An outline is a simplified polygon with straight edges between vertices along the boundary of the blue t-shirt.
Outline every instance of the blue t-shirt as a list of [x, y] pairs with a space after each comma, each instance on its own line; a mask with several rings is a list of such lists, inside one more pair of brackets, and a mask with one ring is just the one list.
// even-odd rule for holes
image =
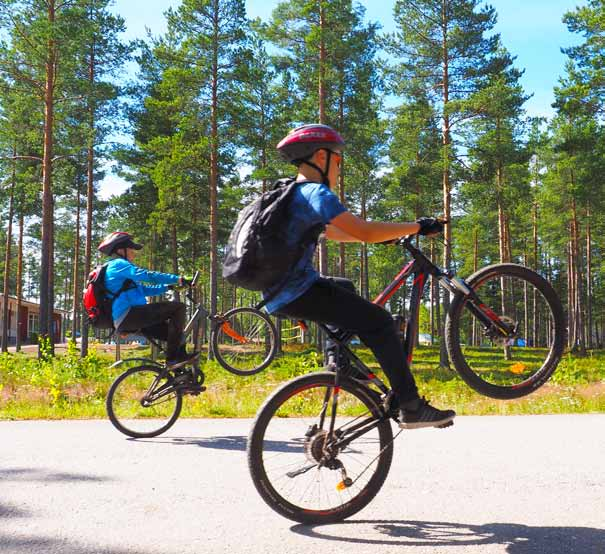
[[[286, 234], [288, 244], [295, 248], [299, 243], [307, 230], [319, 224], [327, 224], [343, 212], [347, 211], [338, 198], [325, 184], [315, 183], [306, 183], [297, 187], [293, 194], [292, 200], [289, 207], [289, 222]], [[287, 283], [266, 305], [266, 310], [270, 313], [274, 313], [300, 296], [309, 289], [314, 282], [318, 280], [320, 276], [313, 266], [313, 258], [316, 245], [311, 243], [307, 248], [304, 254], [294, 267], [290, 270], [286, 279]], [[279, 285], [263, 291], [264, 298], [270, 295]]]

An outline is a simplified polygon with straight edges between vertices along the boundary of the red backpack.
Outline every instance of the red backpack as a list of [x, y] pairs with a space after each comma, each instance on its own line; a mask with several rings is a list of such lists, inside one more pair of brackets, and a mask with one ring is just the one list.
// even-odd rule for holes
[[88, 323], [93, 327], [99, 329], [113, 329], [112, 306], [114, 300], [123, 292], [133, 287], [133, 283], [130, 279], [125, 280], [121, 288], [117, 293], [113, 293], [106, 288], [105, 283], [105, 276], [107, 268], [107, 263], [97, 267], [89, 274], [86, 286], [83, 293], [83, 303], [88, 316]]

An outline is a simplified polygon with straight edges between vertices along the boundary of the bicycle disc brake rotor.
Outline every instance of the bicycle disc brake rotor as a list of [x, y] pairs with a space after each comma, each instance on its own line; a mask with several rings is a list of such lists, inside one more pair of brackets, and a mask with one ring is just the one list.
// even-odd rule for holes
[[486, 332], [486, 336], [495, 344], [501, 346], [505, 346], [516, 334], [517, 322], [511, 318], [503, 315], [498, 317], [502, 322], [511, 328], [512, 328], [516, 331], [513, 335], [509, 335], [503, 336], [499, 330], [493, 326], [488, 330]]

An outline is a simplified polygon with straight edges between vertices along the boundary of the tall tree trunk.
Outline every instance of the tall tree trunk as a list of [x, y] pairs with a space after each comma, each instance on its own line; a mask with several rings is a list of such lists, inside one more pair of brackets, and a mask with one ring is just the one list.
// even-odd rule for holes
[[[177, 275], [179, 274], [178, 255], [178, 247], [177, 232], [176, 223], [173, 222], [171, 228], [171, 251], [172, 273]], [[175, 301], [180, 302], [180, 294], [177, 289], [174, 292]]]
[[17, 331], [15, 347], [17, 352], [21, 350], [21, 338], [22, 326], [28, 322], [21, 321], [22, 288], [23, 276], [23, 243], [24, 225], [23, 202], [21, 200], [19, 214], [19, 233], [17, 251], [18, 249], [17, 265], [16, 288], [16, 311]]
[[[574, 300], [575, 314], [574, 320], [575, 328], [574, 333], [576, 336], [576, 345], [578, 350], [581, 355], [586, 355], [586, 348], [583, 319], [583, 280], [581, 268], [582, 264], [580, 246], [579, 227], [577, 213], [577, 208], [575, 198], [572, 198], [572, 237], [572, 257], [574, 261], [574, 284], [575, 302]], [[573, 171], [572, 173], [572, 184], [573, 182]]]
[[[42, 169], [42, 234], [40, 280], [40, 337], [49, 339], [50, 349], [50, 354], [54, 353], [53, 315], [54, 311], [54, 280], [53, 245], [54, 237], [53, 230], [54, 204], [52, 190], [52, 170], [55, 82], [57, 66], [57, 59], [56, 44], [52, 35], [47, 42], [45, 69], [44, 112], [44, 139]], [[50, 27], [54, 27], [55, 19], [55, 0], [47, 0], [47, 17]], [[39, 347], [38, 356], [42, 357], [43, 351]]]
[[[449, 0], [442, 0], [442, 88], [443, 110], [443, 126], [442, 141], [443, 163], [442, 184], [444, 217], [450, 224], [445, 226], [444, 239], [443, 263], [446, 270], [449, 268], [451, 260], [451, 246], [452, 236], [451, 227], [451, 196], [450, 173], [450, 150], [451, 146], [450, 119], [447, 111], [449, 102], [449, 69], [448, 18], [447, 11]], [[440, 365], [445, 368], [449, 368], [449, 360], [446, 349], [444, 337], [441, 337]], [[443, 308], [445, 318], [449, 310], [450, 300], [449, 291], [444, 291]]]
[[[369, 277], [368, 264], [367, 243], [361, 243], [360, 277], [360, 293], [365, 299], [369, 299]], [[367, 215], [367, 208], [366, 204], [367, 202], [366, 194], [364, 185], [362, 185], [361, 196], [361, 210], [360, 215], [362, 219], [366, 219]]]
[[78, 328], [78, 319], [80, 299], [79, 296], [79, 278], [80, 238], [80, 197], [81, 193], [80, 188], [80, 175], [78, 174], [77, 180], [76, 203], [76, 221], [74, 237], [73, 275], [72, 279], [73, 295], [72, 320], [72, 327], [71, 332], [72, 340], [75, 341], [76, 339]]
[[[540, 331], [537, 307], [538, 300], [537, 295], [537, 291], [535, 287], [532, 287], [532, 319], [533, 323], [532, 336], [530, 345], [534, 347], [538, 346], [539, 336]], [[534, 202], [533, 209], [533, 249], [532, 268], [536, 271], [538, 271], [538, 206], [537, 202]]]
[[[478, 229], [475, 227], [473, 231], [473, 274], [478, 270]], [[476, 318], [472, 318], [471, 346], [478, 346], [480, 341], [479, 340], [479, 329], [478, 322]]]
[[592, 241], [590, 220], [591, 216], [590, 206], [587, 209], [586, 236], [586, 295], [587, 303], [586, 307], [587, 331], [587, 347], [592, 350], [593, 347], [593, 292], [592, 269]]
[[[92, 257], [92, 236], [93, 214], [94, 190], [94, 138], [93, 136], [95, 128], [95, 106], [91, 96], [88, 103], [88, 122], [91, 138], [87, 148], [87, 205], [85, 255], [85, 268], [84, 272], [86, 279], [91, 271]], [[81, 356], [85, 357], [88, 352], [89, 327], [86, 312], [82, 311], [81, 336]], [[95, 66], [96, 62], [95, 53], [95, 43], [93, 38], [89, 51], [88, 80], [91, 91], [95, 81]]]
[[[11, 259], [12, 227], [14, 212], [14, 199], [16, 183], [16, 162], [13, 161], [12, 177], [9, 200], [9, 207], [6, 236], [3, 289], [2, 321], [1, 340], [1, 352], [8, 352], [9, 316], [9, 280], [11, 272]], [[16, 150], [13, 146], [13, 156], [16, 156]]]
[[[325, 83], [325, 75], [327, 54], [325, 40], [326, 21], [324, 4], [324, 0], [317, 0], [319, 12], [319, 31], [320, 35], [319, 56], [318, 100], [319, 102], [319, 124], [326, 124], [326, 115], [325, 104], [326, 100]], [[328, 251], [325, 237], [322, 236], [318, 241], [319, 261], [319, 269], [320, 273], [325, 275], [329, 274], [328, 261]]]
[[267, 107], [263, 89], [260, 100], [260, 123], [259, 121], [260, 132], [262, 139], [262, 143], [260, 157], [261, 166], [263, 178], [262, 179], [262, 193], [266, 192], [268, 183], [265, 173], [267, 166], [268, 133], [267, 126], [267, 120], [266, 113]]
[[[339, 245], [339, 274], [342, 278], [346, 276], [346, 246], [344, 242], [340, 242]], [[342, 204], [345, 205], [345, 185], [344, 162], [344, 158], [341, 162], [339, 181], [339, 197]], [[339, 124], [341, 131], [344, 127], [344, 84], [341, 83], [341, 86], [339, 96]]]
[[218, 293], [217, 272], [218, 263], [217, 259], [218, 251], [217, 210], [218, 166], [218, 154], [219, 148], [218, 139], [218, 51], [219, 21], [219, 0], [212, 0], [213, 20], [213, 50], [211, 68], [211, 140], [210, 163], [210, 285], [210, 312], [214, 315], [217, 311], [217, 297]]

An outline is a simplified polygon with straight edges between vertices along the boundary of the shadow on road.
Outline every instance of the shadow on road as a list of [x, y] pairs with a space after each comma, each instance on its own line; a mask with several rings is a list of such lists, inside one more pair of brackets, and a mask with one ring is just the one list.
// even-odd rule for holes
[[[13, 518], [19, 518], [32, 517], [31, 512], [25, 510], [19, 507], [9, 504], [4, 503], [0, 503], [0, 520], [4, 519]], [[0, 541], [0, 547], [2, 544]]]
[[[603, 554], [605, 550], [605, 529], [600, 529], [585, 527], [562, 527], [532, 526], [510, 523], [493, 523], [478, 525], [444, 522], [380, 520], [359, 520], [343, 522], [335, 525], [314, 526], [296, 525], [290, 529], [295, 533], [315, 538], [354, 544], [367, 544], [412, 547], [464, 546], [505, 545], [507, 554]], [[362, 530], [363, 526], [369, 526], [370, 530], [366, 529]], [[329, 529], [338, 530], [337, 534]]]
[[1, 551], [13, 554], [27, 554], [40, 553], [59, 552], [62, 554], [149, 554], [151, 551], [129, 549], [124, 550], [113, 547], [105, 547], [98, 545], [85, 545], [58, 539], [43, 537], [17, 537], [11, 536], [7, 537], [0, 534], [0, 543]]
[[108, 481], [110, 478], [94, 475], [75, 473], [56, 472], [45, 470], [30, 468], [9, 468], [7, 469], [0, 469], [0, 481], [20, 481], [43, 482], [101, 482]]
[[[246, 452], [247, 444], [247, 437], [243, 436], [217, 436], [215, 437], [162, 437], [150, 439], [126, 439], [138, 442], [192, 446], [196, 446], [205, 448]], [[293, 438], [288, 441], [266, 441], [265, 446], [265, 450], [277, 452], [301, 452], [303, 440], [299, 438]]]

